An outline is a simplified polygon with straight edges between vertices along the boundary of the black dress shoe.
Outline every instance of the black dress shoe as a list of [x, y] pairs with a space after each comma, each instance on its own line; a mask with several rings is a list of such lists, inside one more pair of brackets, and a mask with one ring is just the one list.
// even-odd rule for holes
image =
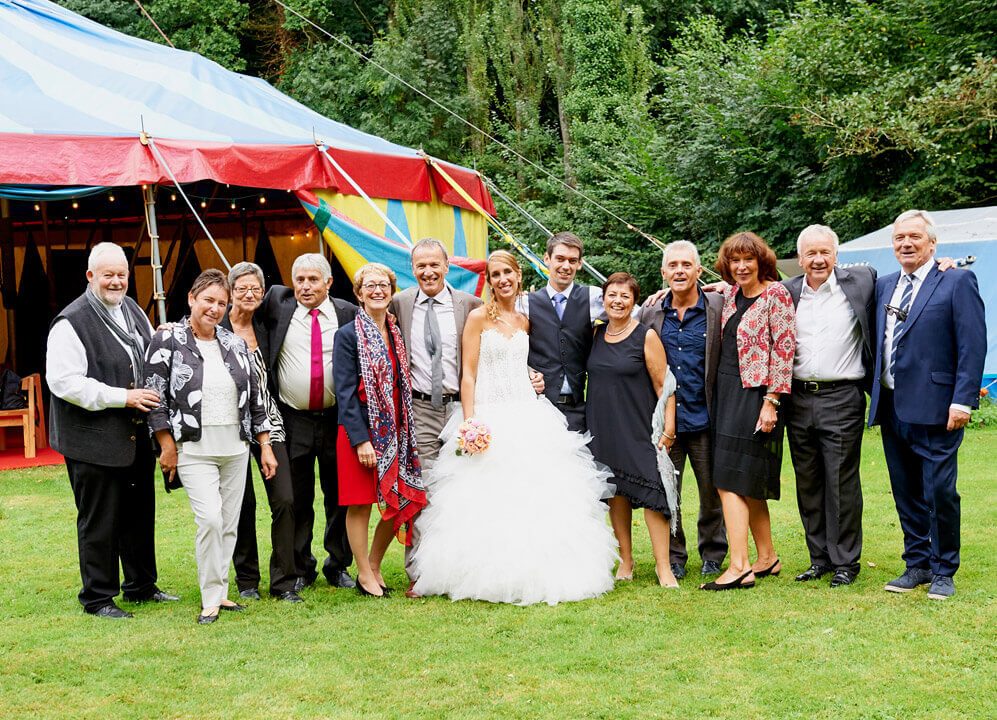
[[246, 610], [246, 606], [241, 605], [237, 603], [231, 605], [227, 605], [223, 604], [219, 606], [220, 610], [224, 611], [233, 612], [241, 612]]
[[290, 590], [282, 592], [276, 593], [271, 593], [271, 597], [278, 600], [294, 604], [303, 603], [304, 599], [299, 594], [293, 590]]
[[836, 569], [830, 582], [830, 587], [834, 588], [837, 587], [849, 585], [853, 583], [858, 573], [856, 572], [845, 569]]
[[259, 591], [255, 588], [248, 588], [240, 591], [239, 594], [240, 598], [250, 600], [260, 600], [261, 598]]
[[357, 585], [351, 576], [344, 570], [339, 570], [326, 573], [326, 578], [330, 585], [334, 587], [351, 589], [357, 586]]
[[802, 582], [817, 580], [832, 572], [832, 569], [826, 566], [812, 564], [807, 570], [795, 577], [795, 581]]
[[721, 563], [714, 560], [704, 560], [701, 570], [701, 575], [706, 576], [721, 574], [722, 568]]
[[87, 613], [99, 617], [109, 619], [129, 619], [134, 617], [133, 613], [125, 611], [112, 602], [99, 608], [91, 613]]
[[749, 568], [749, 571], [732, 581], [727, 583], [720, 583], [713, 581], [700, 586], [700, 590], [715, 591], [722, 591], [751, 588], [755, 586], [755, 581], [743, 582], [752, 572]]
[[201, 625], [205, 625], [214, 623], [218, 618], [218, 612], [212, 615], [208, 615], [200, 614], [196, 620], [197, 624]]
[[680, 580], [685, 578], [687, 574], [686, 568], [684, 564], [676, 562], [672, 562], [674, 563], [670, 563], [670, 567], [674, 576], [676, 580]]
[[165, 592], [157, 588], [151, 595], [139, 598], [128, 596], [124, 596], [124, 599], [129, 602], [137, 604], [147, 602], [155, 602], [159, 603], [168, 602], [175, 602], [180, 600], [179, 597]]

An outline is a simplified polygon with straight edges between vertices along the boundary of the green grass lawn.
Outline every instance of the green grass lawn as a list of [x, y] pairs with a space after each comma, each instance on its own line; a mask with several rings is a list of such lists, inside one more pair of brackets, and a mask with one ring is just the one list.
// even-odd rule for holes
[[[962, 564], [954, 599], [929, 602], [924, 589], [902, 596], [883, 592], [883, 584], [903, 570], [899, 529], [877, 432], [867, 433], [863, 466], [865, 504], [863, 569], [855, 585], [831, 591], [826, 583], [799, 585], [791, 579], [808, 565], [787, 451], [782, 501], [772, 504], [776, 546], [784, 562], [782, 577], [760, 580], [755, 590], [715, 594], [697, 591], [699, 558], [690, 558], [689, 575], [678, 592], [657, 588], [645, 530], [636, 528], [637, 578], [602, 599], [553, 607], [512, 607], [439, 599], [407, 600], [399, 594], [381, 602], [321, 584], [305, 592], [306, 604], [295, 606], [265, 600], [205, 628], [193, 623], [199, 607], [193, 551], [194, 524], [184, 493], [159, 494], [157, 532], [160, 586], [182, 596], [181, 603], [137, 607], [134, 621], [104, 621], [84, 615], [76, 600], [79, 582], [72, 496], [63, 467], [1, 473], [0, 483], [0, 718], [249, 718], [292, 717], [437, 718], [546, 717], [571, 718], [991, 718], [997, 716], [997, 627], [994, 543], [997, 500], [991, 456], [997, 430], [970, 432], [961, 452], [960, 485], [963, 503]], [[388, 554], [388, 583], [403, 589], [402, 551], [396, 544]], [[260, 550], [268, 543], [266, 510], [259, 508]], [[688, 482], [687, 514], [695, 514], [694, 482]]]

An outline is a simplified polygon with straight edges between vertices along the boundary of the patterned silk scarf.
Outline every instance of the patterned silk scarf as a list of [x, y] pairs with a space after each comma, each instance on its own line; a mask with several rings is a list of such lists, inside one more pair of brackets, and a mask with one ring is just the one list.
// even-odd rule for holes
[[387, 327], [398, 359], [399, 389], [401, 394], [400, 417], [396, 418], [393, 391], [395, 383], [394, 370], [388, 349], [375, 322], [364, 310], [359, 309], [355, 322], [360, 373], [366, 390], [368, 422], [376, 459], [378, 504], [383, 518], [393, 520], [393, 528], [400, 541], [407, 545], [411, 543], [411, 520], [426, 504], [426, 493], [423, 485], [412, 420], [412, 394], [408, 361], [400, 331], [393, 316], [387, 315]]

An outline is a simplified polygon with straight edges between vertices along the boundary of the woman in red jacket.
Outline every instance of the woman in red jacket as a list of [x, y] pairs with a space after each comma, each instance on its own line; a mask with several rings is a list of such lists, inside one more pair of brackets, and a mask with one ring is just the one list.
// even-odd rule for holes
[[[779, 574], [781, 566], [773, 545], [767, 499], [778, 499], [784, 428], [779, 419], [780, 396], [790, 393], [795, 345], [795, 311], [790, 294], [778, 280], [775, 254], [757, 234], [743, 231], [726, 239], [720, 250], [716, 267], [728, 284], [721, 318], [722, 340], [715, 398], [714, 482], [720, 494], [730, 549], [730, 566], [714, 581], [700, 586], [706, 590], [724, 590], [754, 587], [756, 578]], [[759, 555], [752, 566], [748, 552], [749, 527]]]

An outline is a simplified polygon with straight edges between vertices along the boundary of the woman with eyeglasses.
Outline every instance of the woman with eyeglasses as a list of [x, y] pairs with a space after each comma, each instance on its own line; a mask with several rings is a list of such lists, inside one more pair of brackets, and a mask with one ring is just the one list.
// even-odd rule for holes
[[[337, 441], [339, 504], [347, 507], [347, 537], [357, 565], [356, 589], [363, 595], [383, 597], [389, 592], [381, 572], [381, 563], [394, 534], [406, 545], [411, 545], [412, 519], [427, 505], [412, 421], [412, 395], [409, 364], [399, 328], [388, 308], [396, 287], [396, 276], [391, 269], [379, 263], [369, 263], [358, 270], [354, 277], [354, 291], [360, 305], [355, 320], [342, 326], [335, 336], [333, 356], [334, 383], [339, 414], [339, 433]], [[371, 505], [378, 503], [381, 515], [372, 543], [368, 546]]]
[[[292, 479], [282, 416], [276, 402], [276, 391], [266, 362], [267, 350], [261, 345], [267, 338], [262, 319], [255, 313], [261, 304], [265, 289], [263, 270], [253, 262], [240, 262], [231, 268], [228, 279], [232, 292], [231, 304], [227, 314], [220, 324], [234, 332], [245, 341], [250, 352], [262, 399], [271, 427], [270, 436], [271, 448], [277, 461], [277, 474], [264, 482], [271, 514], [270, 596], [291, 603], [303, 602], [294, 585], [301, 573], [295, 566], [294, 551], [294, 534], [295, 522]], [[246, 487], [243, 499], [233, 560], [240, 597], [247, 599], [259, 599], [260, 568], [256, 532], [256, 500], [251, 469], [247, 468]], [[251, 451], [262, 473], [260, 445], [252, 444]]]

